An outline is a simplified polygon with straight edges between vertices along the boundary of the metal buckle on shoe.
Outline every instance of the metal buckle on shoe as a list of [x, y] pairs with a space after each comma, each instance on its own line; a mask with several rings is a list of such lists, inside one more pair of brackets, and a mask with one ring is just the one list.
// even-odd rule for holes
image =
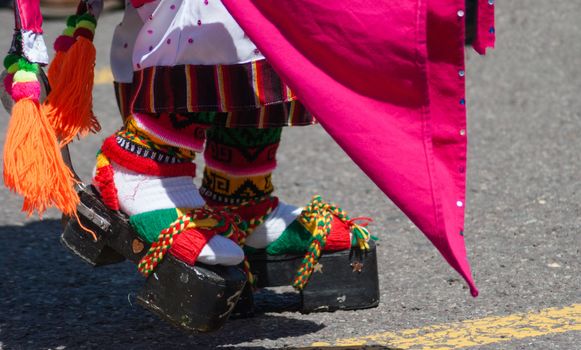
[[81, 201], [77, 207], [78, 212], [92, 223], [104, 231], [108, 231], [111, 226], [111, 223], [88, 207], [83, 203]]

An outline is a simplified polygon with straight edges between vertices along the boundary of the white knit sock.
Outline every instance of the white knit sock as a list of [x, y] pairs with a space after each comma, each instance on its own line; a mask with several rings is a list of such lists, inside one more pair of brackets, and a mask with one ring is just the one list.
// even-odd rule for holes
[[[161, 209], [182, 208], [195, 208], [202, 207], [205, 203], [191, 177], [186, 176], [172, 177], [162, 177], [139, 174], [111, 161], [114, 173], [114, 182], [117, 189], [120, 208], [124, 213], [130, 216]], [[241, 248], [231, 240], [217, 235], [212, 238], [203, 248], [197, 260], [203, 263], [214, 265], [236, 265], [242, 262], [244, 258], [244, 254]]]
[[301, 208], [279, 201], [278, 206], [272, 211], [263, 224], [256, 228], [254, 231], [247, 239], [245, 244], [253, 248], [260, 249], [266, 248], [269, 244], [277, 240], [283, 232], [300, 214], [303, 208]]

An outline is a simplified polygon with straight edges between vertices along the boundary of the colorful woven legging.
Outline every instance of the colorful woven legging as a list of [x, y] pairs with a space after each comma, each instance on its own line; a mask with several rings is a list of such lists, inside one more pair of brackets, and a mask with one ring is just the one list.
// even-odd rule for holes
[[282, 129], [278, 128], [261, 129], [251, 128], [228, 128], [212, 126], [207, 131], [207, 139], [204, 154], [206, 165], [203, 176], [202, 186], [200, 192], [208, 202], [225, 205], [236, 205], [253, 200], [259, 200], [271, 194], [274, 190], [271, 179], [272, 173], [276, 166], [276, 153], [279, 145]]

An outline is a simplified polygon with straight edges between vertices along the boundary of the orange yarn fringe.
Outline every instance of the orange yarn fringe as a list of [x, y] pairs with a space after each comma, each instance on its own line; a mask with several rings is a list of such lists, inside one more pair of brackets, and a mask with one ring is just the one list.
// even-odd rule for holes
[[84, 136], [91, 132], [96, 132], [100, 130], [100, 126], [92, 110], [92, 94], [94, 78], [94, 68], [96, 56], [96, 51], [92, 42], [88, 39], [81, 36], [63, 56], [60, 72], [56, 65], [53, 69], [54, 74], [58, 74], [53, 86], [51, 86], [51, 91], [43, 105], [44, 110], [49, 119], [62, 146], [70, 142], [77, 135]]
[[65, 56], [66, 56], [66, 52], [56, 51], [55, 55], [49, 66], [48, 73], [48, 77], [49, 83], [51, 87], [57, 86], [57, 82], [61, 74]]
[[40, 217], [49, 206], [54, 206], [60, 209], [65, 215], [76, 216], [76, 208], [80, 200], [74, 188], [74, 181], [72, 173], [66, 165], [62, 157], [55, 133], [51, 127], [48, 119], [37, 102], [27, 98], [17, 102], [13, 107], [4, 148], [4, 181], [6, 186], [24, 197], [24, 201], [22, 210], [30, 215], [37, 211]]

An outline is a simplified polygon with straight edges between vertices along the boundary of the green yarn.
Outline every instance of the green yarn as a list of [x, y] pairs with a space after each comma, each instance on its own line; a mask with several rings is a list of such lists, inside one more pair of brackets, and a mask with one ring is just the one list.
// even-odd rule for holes
[[15, 74], [19, 69], [18, 61], [6, 69], [7, 73], [11, 74]]
[[21, 70], [38, 74], [39, 68], [38, 64], [34, 63], [30, 63], [29, 61], [24, 58], [20, 58], [18, 61], [18, 66], [20, 71]]
[[63, 35], [66, 36], [73, 37], [75, 29], [75, 27], [66, 27], [63, 31]]
[[169, 227], [178, 217], [177, 211], [174, 207], [170, 209], [163, 209], [137, 214], [130, 217], [130, 223], [137, 232], [140, 237], [150, 244], [156, 241], [161, 231]]
[[[283, 232], [279, 238], [267, 247], [266, 252], [271, 255], [294, 254], [302, 254], [308, 252], [313, 239], [312, 233], [307, 230], [298, 220], [294, 220]], [[351, 234], [351, 246], [354, 247], [358, 246], [356, 234]], [[375, 241], [379, 239], [375, 236], [371, 236], [371, 239]]]
[[76, 15], [72, 15], [68, 17], [67, 16], [66, 25], [68, 27], [75, 27], [78, 19], [78, 16]]
[[266, 252], [271, 255], [294, 254], [302, 254], [308, 251], [310, 245], [313, 238], [312, 234], [297, 220], [294, 220], [283, 232], [280, 237], [266, 248]]
[[89, 13], [85, 13], [77, 17], [77, 22], [76, 20], [75, 26], [79, 23], [83, 21], [87, 21], [91, 22], [96, 25], [97, 25], [97, 21], [95, 17]]
[[15, 54], [8, 54], [4, 59], [3, 64], [5, 69], [7, 69], [14, 64], [18, 62], [18, 61], [21, 57]]

